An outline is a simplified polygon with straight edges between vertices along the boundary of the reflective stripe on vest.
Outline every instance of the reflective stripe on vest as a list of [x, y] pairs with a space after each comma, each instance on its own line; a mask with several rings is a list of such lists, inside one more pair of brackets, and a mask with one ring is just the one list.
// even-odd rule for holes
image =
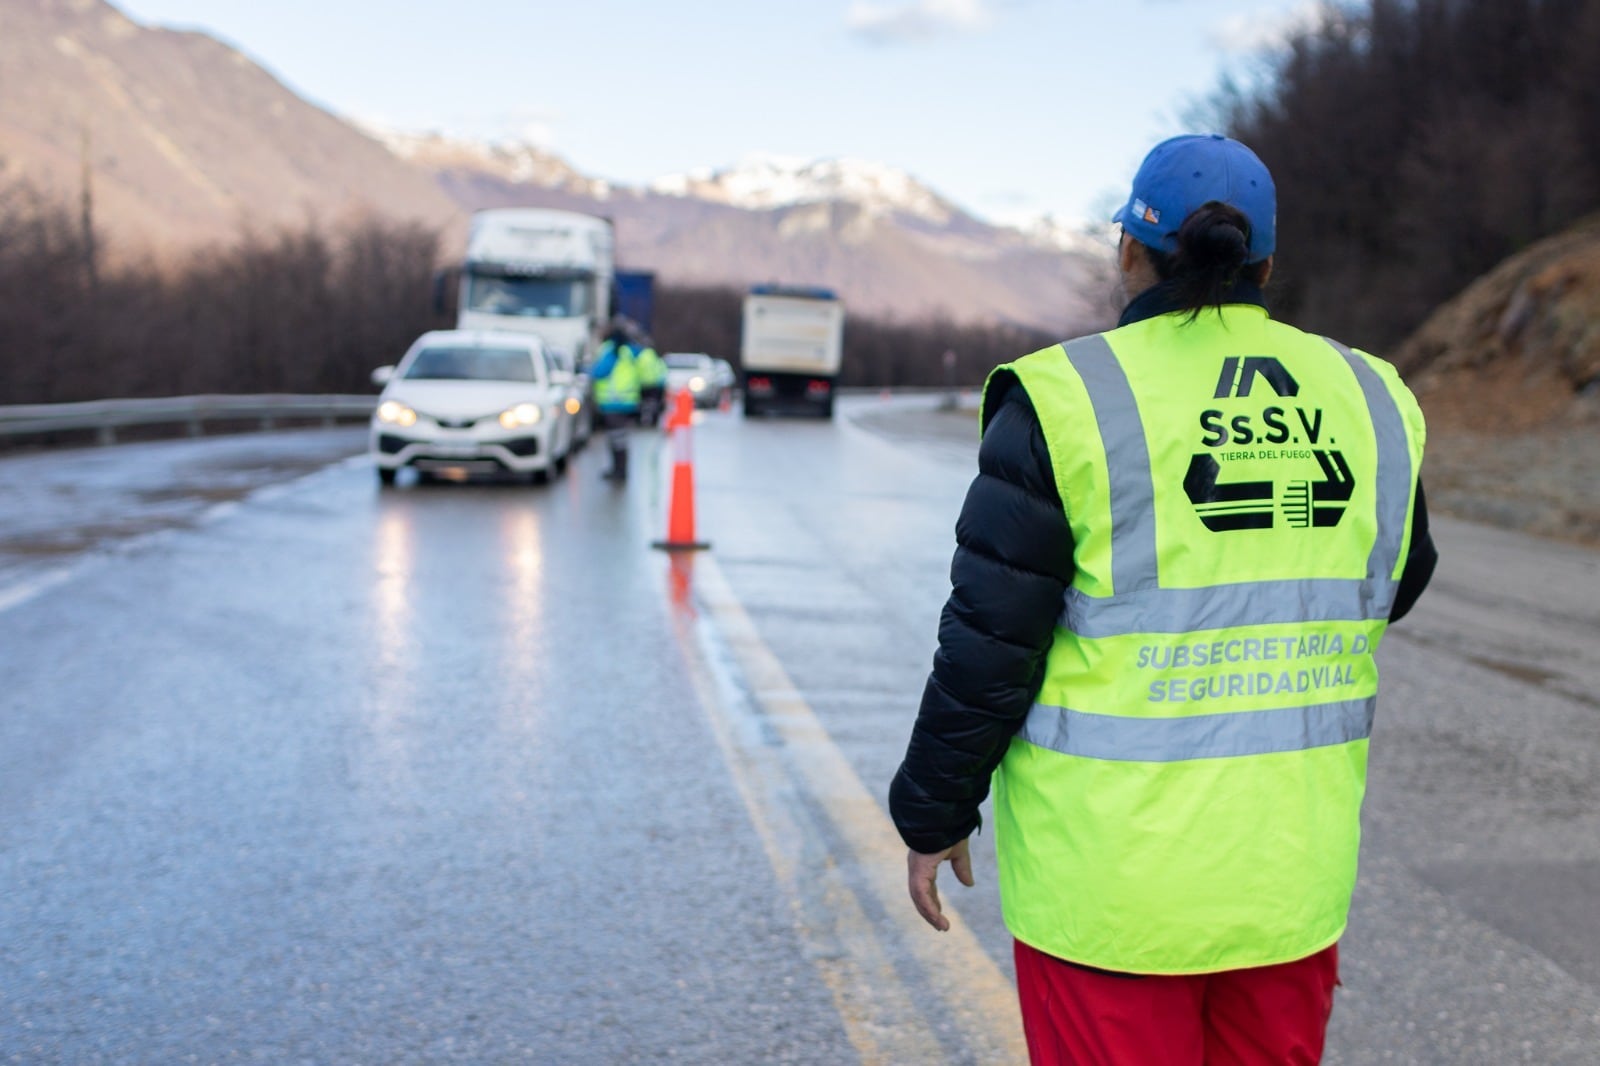
[[1034, 705], [1018, 737], [1030, 743], [1063, 754], [1095, 759], [1146, 762], [1173, 762], [1192, 759], [1236, 757], [1303, 750], [1370, 738], [1376, 710], [1376, 697], [1304, 707], [1171, 718], [1134, 718], [1081, 712], [1054, 706]]

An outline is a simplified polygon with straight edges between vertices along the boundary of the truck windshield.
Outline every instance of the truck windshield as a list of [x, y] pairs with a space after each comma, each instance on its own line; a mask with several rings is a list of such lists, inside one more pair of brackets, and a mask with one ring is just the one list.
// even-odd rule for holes
[[559, 279], [478, 275], [471, 275], [468, 280], [466, 302], [467, 310], [492, 314], [538, 317], [577, 317], [590, 313], [589, 284], [585, 279]]
[[465, 380], [537, 382], [538, 378], [532, 355], [528, 349], [507, 348], [449, 347], [428, 347], [418, 352], [404, 376], [407, 380]]

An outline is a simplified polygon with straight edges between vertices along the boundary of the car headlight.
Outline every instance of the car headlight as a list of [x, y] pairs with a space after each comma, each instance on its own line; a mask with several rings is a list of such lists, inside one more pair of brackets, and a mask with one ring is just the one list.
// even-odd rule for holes
[[377, 419], [381, 422], [406, 427], [414, 425], [418, 418], [417, 413], [411, 408], [397, 401], [389, 400], [380, 404], [376, 412]]
[[581, 400], [576, 397], [568, 397], [565, 402], [565, 408], [568, 413], [572, 415], [576, 415], [580, 413], [582, 406]]
[[530, 403], [521, 403], [501, 413], [498, 420], [502, 427], [509, 430], [524, 426], [530, 426], [539, 422], [542, 416], [542, 412], [538, 405]]
[[693, 392], [699, 392], [704, 390], [707, 384], [705, 378], [698, 375], [690, 378], [688, 385], [689, 389]]

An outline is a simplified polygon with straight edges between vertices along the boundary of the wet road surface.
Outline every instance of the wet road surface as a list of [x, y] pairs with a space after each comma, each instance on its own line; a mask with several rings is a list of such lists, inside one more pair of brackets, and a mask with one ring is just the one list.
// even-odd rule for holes
[[[351, 431], [76, 452], [0, 460], [0, 1059], [6, 1062], [1005, 1062], [1019, 1049], [988, 837], [978, 839], [978, 889], [942, 888], [963, 921], [943, 938], [924, 928], [903, 897], [903, 855], [881, 806], [929, 668], [959, 506], [973, 469], [973, 417], [932, 411], [932, 401], [851, 401], [835, 425], [708, 416], [696, 430], [700, 531], [714, 550], [677, 568], [646, 545], [661, 533], [658, 438], [639, 435], [635, 480], [622, 492], [600, 481], [597, 447], [550, 487], [433, 485], [380, 492]], [[1363, 865], [1330, 1040], [1330, 1063], [1589, 1063], [1600, 1045], [1600, 777], [1600, 555], [1441, 520], [1442, 568], [1432, 591], [1386, 644]], [[232, 504], [170, 490], [270, 453], [276, 468], [228, 481]], [[254, 485], [332, 461], [326, 469], [243, 496]], [[114, 486], [163, 475], [139, 498]]]

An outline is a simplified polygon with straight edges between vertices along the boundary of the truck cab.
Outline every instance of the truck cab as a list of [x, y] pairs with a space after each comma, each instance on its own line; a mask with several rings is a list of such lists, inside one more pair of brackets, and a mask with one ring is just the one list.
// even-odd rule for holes
[[465, 262], [461, 270], [457, 325], [462, 330], [523, 332], [538, 336], [557, 364], [570, 375], [583, 407], [578, 416], [580, 439], [592, 431], [593, 416], [584, 369], [592, 361], [609, 316], [614, 274], [614, 235], [609, 220], [569, 211], [518, 208], [482, 210], [473, 215]]

